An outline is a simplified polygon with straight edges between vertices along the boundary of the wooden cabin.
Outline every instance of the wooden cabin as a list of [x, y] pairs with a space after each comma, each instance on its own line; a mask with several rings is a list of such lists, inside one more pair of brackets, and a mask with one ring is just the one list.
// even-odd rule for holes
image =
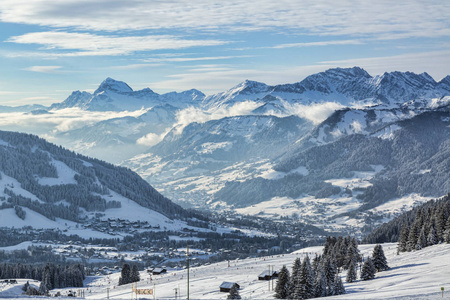
[[233, 288], [232, 287], [236, 285], [238, 289], [240, 288], [239, 284], [238, 284], [234, 282], [223, 282], [220, 286], [220, 292], [231, 292], [229, 291]]

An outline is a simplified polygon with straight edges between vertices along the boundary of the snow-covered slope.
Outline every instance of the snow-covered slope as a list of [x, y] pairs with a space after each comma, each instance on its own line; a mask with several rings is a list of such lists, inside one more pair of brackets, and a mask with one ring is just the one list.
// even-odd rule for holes
[[[396, 244], [383, 244], [388, 263], [391, 269], [377, 274], [375, 279], [367, 281], [358, 280], [353, 283], [345, 283], [345, 272], [340, 273], [347, 293], [343, 295], [324, 298], [322, 299], [432, 299], [440, 297], [440, 289], [443, 285], [447, 291], [450, 281], [450, 244], [444, 244], [433, 246], [415, 252], [396, 254]], [[219, 292], [219, 286], [223, 281], [236, 282], [241, 286], [239, 292], [242, 298], [257, 299], [274, 299], [271, 282], [258, 280], [257, 276], [267, 269], [269, 264], [279, 271], [284, 264], [290, 269], [295, 258], [299, 257], [303, 260], [306, 255], [310, 257], [322, 253], [322, 247], [310, 247], [295, 252], [295, 253], [276, 256], [244, 259], [230, 262], [230, 266], [225, 262], [192, 268], [190, 272], [190, 299], [226, 299], [228, 293]], [[141, 273], [142, 282], [138, 283], [138, 288], [153, 288], [155, 282], [156, 298], [161, 299], [174, 299], [174, 287], [180, 287], [181, 291], [178, 295], [182, 298], [186, 297], [186, 270], [171, 270], [168, 274], [160, 276], [153, 276], [152, 284], [148, 284], [148, 276]], [[92, 282], [93, 292], [87, 299], [99, 299], [105, 296], [105, 287], [110, 287], [110, 295], [116, 299], [124, 299], [129, 296], [126, 292], [130, 290], [129, 286], [111, 288], [117, 282], [119, 274], [110, 275], [111, 285], [104, 277]], [[367, 256], [372, 254], [374, 245], [360, 245], [359, 248], [362, 255]], [[100, 284], [100, 288], [93, 287]]]
[[[221, 204], [226, 203], [241, 213], [268, 217], [299, 216], [312, 224], [354, 232], [360, 230], [367, 225], [372, 226], [393, 217], [401, 211], [401, 206], [405, 205], [403, 209], [427, 200], [431, 197], [439, 197], [447, 193], [450, 187], [448, 171], [450, 133], [448, 124], [449, 116], [448, 109], [423, 113], [408, 119], [390, 122], [380, 128], [363, 125], [357, 133], [342, 124], [350, 124], [345, 119], [350, 116], [353, 123], [360, 117], [364, 125], [368, 119], [367, 112], [350, 110], [337, 113], [314, 130], [321, 139], [320, 143], [310, 141], [311, 135], [302, 139], [267, 171], [267, 175], [228, 182], [222, 189], [214, 193], [214, 201]], [[340, 127], [342, 137], [334, 138], [332, 131], [319, 130], [328, 126], [336, 132]], [[399, 116], [385, 112], [386, 120], [395, 119]], [[300, 170], [305, 171], [300, 173], [293, 171]]]
[[[127, 169], [76, 154], [31, 135], [1, 131], [0, 136], [0, 227], [17, 227], [30, 226], [34, 228], [58, 228], [73, 233], [78, 233], [82, 236], [94, 236], [91, 229], [84, 231], [74, 229], [84, 224], [90, 224], [90, 229], [93, 225], [109, 218], [127, 220], [131, 222], [140, 221], [154, 227], [164, 227], [175, 230], [180, 229], [187, 224], [177, 219], [189, 217], [189, 213], [160, 194], [136, 174]], [[105, 237], [105, 234], [97, 233], [96, 237]]]
[[193, 123], [185, 127], [181, 133], [174, 129], [165, 136], [164, 140], [150, 149], [148, 154], [138, 155], [124, 163], [141, 174], [146, 179], [153, 184], [157, 184], [159, 189], [168, 195], [173, 195], [178, 199], [184, 199], [194, 205], [198, 205], [200, 201], [208, 201], [209, 196], [225, 185], [227, 181], [255, 177], [264, 171], [269, 160], [283, 153], [290, 144], [310, 130], [313, 126], [311, 122], [295, 116], [280, 118], [273, 116], [250, 115], [223, 118], [202, 123]]
[[[396, 244], [382, 244], [390, 269], [376, 274], [375, 279], [364, 281], [358, 280], [352, 283], [345, 283], [345, 272], [340, 273], [346, 291], [344, 295], [328, 297], [322, 299], [441, 299], [441, 287], [445, 287], [444, 298], [448, 296], [450, 283], [450, 244], [442, 244], [428, 247], [419, 251], [396, 254]], [[190, 267], [190, 299], [226, 299], [229, 293], [219, 292], [219, 285], [225, 281], [238, 283], [240, 287], [239, 292], [242, 298], [253, 299], [275, 299], [271, 281], [259, 281], [257, 276], [271, 266], [277, 271], [285, 264], [290, 270], [295, 259], [299, 256], [302, 261], [306, 255], [311, 257], [322, 252], [322, 247], [312, 247], [302, 249], [291, 254], [255, 258], [251, 258], [196, 267]], [[187, 294], [186, 283], [187, 271], [182, 269], [169, 269], [167, 274], [151, 276], [152, 280], [145, 270], [140, 273], [141, 281], [137, 283], [137, 288], [148, 289], [154, 289], [156, 299], [175, 299], [175, 287], [179, 298], [186, 298]], [[131, 295], [131, 285], [117, 286], [120, 273], [110, 274], [112, 275], [88, 277], [85, 282], [89, 291], [85, 295], [87, 299], [106, 299], [108, 289], [110, 299], [129, 299]], [[20, 297], [21, 292], [20, 288], [26, 281], [21, 281], [16, 285], [9, 285], [4, 287], [0, 297]], [[359, 245], [361, 254], [367, 256], [372, 254], [374, 245]], [[277, 284], [274, 280], [273, 287]]]

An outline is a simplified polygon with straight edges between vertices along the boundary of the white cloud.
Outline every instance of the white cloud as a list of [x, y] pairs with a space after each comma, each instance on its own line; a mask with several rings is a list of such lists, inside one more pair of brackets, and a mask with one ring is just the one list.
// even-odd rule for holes
[[261, 0], [257, 1], [237, 0], [220, 1], [216, 0], [198, 0], [194, 3], [187, 0], [153, 1], [130, 0], [126, 1], [112, 0], [67, 0], [63, 1], [43, 0], [1, 0], [0, 5], [0, 19], [4, 22], [31, 24], [61, 28], [69, 28], [112, 31], [119, 30], [166, 29], [200, 29], [217, 32], [243, 30], [251, 31], [268, 29], [272, 30], [287, 29], [297, 33], [321, 35], [348, 35], [357, 36], [378, 35], [388, 37], [394, 35], [413, 37], [431, 37], [448, 36], [450, 5], [448, 1], [409, 1], [405, 0], [393, 1], [386, 0], [372, 1], [296, 0]]
[[246, 58], [253, 57], [250, 55], [241, 55], [239, 56], [217, 56], [197, 57], [171, 57], [155, 58], [151, 58], [145, 59], [145, 61], [150, 62], [185, 62], [200, 61], [219, 60], [223, 60], [239, 58]]
[[33, 67], [25, 68], [24, 70], [41, 73], [56, 73], [63, 67], [59, 66], [31, 66]]
[[328, 41], [312, 42], [298, 43], [294, 43], [282, 44], [271, 47], [270, 48], [280, 49], [287, 48], [294, 48], [313, 47], [320, 46], [341, 45], [358, 45], [363, 44], [363, 42], [359, 40], [336, 40], [332, 41]]
[[51, 31], [47, 32], [36, 32], [28, 33], [23, 35], [10, 37], [7, 42], [23, 44], [35, 44], [44, 45], [47, 50], [57, 49], [60, 50], [72, 50], [72, 52], [59, 52], [54, 56], [88, 56], [111, 55], [126, 55], [141, 51], [147, 51], [167, 49], [180, 49], [199, 46], [214, 46], [226, 44], [226, 41], [214, 40], [204, 40], [184, 39], [168, 35], [127, 36], [113, 36], [99, 35], [87, 33], [77, 33]]
[[155, 64], [133, 64], [118, 66], [114, 66], [110, 67], [110, 69], [129, 70], [135, 70], [152, 68], [161, 66], [164, 64], [153, 63]]
[[328, 118], [331, 114], [337, 110], [344, 108], [345, 107], [341, 104], [333, 102], [327, 102], [323, 103], [316, 103], [309, 105], [304, 105], [296, 103], [291, 105], [285, 102], [285, 107], [288, 109], [289, 113], [309, 120], [315, 124], [318, 124]]
[[242, 102], [239, 102], [232, 106], [228, 107], [223, 107], [212, 109], [206, 111], [199, 108], [189, 107], [180, 111], [176, 113], [177, 123], [175, 126], [177, 133], [181, 133], [184, 128], [191, 123], [195, 122], [200, 123], [204, 123], [208, 121], [214, 120], [218, 120], [227, 117], [238, 116], [251, 114], [254, 109], [261, 105], [255, 102], [251, 101], [246, 101]]
[[137, 140], [137, 144], [147, 146], [151, 146], [155, 145], [160, 142], [163, 138], [165, 134], [165, 132], [163, 135], [159, 135], [152, 133], [148, 133], [148, 134], [142, 137]]
[[51, 114], [36, 115], [25, 113], [0, 113], [0, 126], [5, 129], [19, 131], [24, 131], [38, 134], [44, 132], [50, 134], [55, 134], [79, 128], [99, 122], [99, 121], [128, 116], [132, 116], [137, 117], [145, 113], [145, 110], [117, 112], [107, 112], [85, 111], [75, 108], [51, 111]]

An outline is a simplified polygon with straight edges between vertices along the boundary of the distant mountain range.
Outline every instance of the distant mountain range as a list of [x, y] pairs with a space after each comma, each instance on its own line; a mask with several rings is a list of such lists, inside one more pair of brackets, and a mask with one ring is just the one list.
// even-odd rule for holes
[[[94, 93], [75, 91], [65, 101], [47, 107], [35, 106], [15, 108], [20, 111], [37, 115], [49, 113], [57, 115], [64, 108], [78, 108], [80, 113], [136, 111], [133, 115], [118, 116], [55, 133], [49, 132], [55, 142], [82, 153], [132, 168], [165, 195], [183, 205], [216, 209], [233, 209], [241, 213], [265, 216], [271, 218], [300, 216], [314, 225], [333, 224], [336, 230], [357, 228], [359, 230], [369, 223], [381, 221], [410, 206], [410, 198], [418, 202], [447, 193], [450, 189], [448, 160], [450, 148], [449, 131], [450, 75], [437, 82], [428, 73], [392, 72], [373, 77], [360, 67], [332, 69], [309, 76], [297, 83], [272, 85], [247, 80], [224, 92], [207, 96], [196, 90], [160, 95], [149, 89], [134, 91], [126, 83], [109, 78], [102, 82]], [[14, 108], [0, 107], [0, 112], [14, 112]], [[399, 208], [400, 203], [409, 203]]]

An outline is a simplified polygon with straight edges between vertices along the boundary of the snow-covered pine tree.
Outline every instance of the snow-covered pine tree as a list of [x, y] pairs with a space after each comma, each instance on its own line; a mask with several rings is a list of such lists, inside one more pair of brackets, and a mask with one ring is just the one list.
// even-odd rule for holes
[[230, 290], [229, 295], [228, 294], [227, 299], [241, 299], [237, 285], [235, 283], [235, 286], [234, 284]]
[[329, 258], [325, 258], [324, 260], [323, 267], [325, 275], [327, 288], [327, 295], [330, 295], [332, 292], [334, 285], [334, 279], [336, 275], [337, 271], [337, 270], [333, 261]]
[[360, 276], [361, 279], [363, 280], [367, 280], [374, 279], [376, 271], [371, 258], [369, 257], [368, 256], [364, 263], [362, 269]]
[[279, 273], [276, 286], [275, 289], [275, 298], [280, 299], [286, 299], [289, 297], [290, 287], [290, 279], [289, 272], [285, 265], [284, 264]]
[[387, 260], [384, 253], [382, 246], [379, 244], [378, 244], [374, 247], [372, 255], [373, 264], [374, 266], [376, 271], [379, 272], [389, 269], [389, 267], [387, 263]]
[[131, 282], [138, 282], [140, 280], [140, 276], [139, 271], [137, 265], [133, 265], [131, 271]]
[[119, 279], [119, 284], [117, 285], [122, 285], [126, 284], [131, 283], [131, 269], [129, 264], [125, 263], [126, 264], [123, 264], [121, 272], [121, 276]]
[[348, 283], [352, 283], [352, 282], [356, 281], [357, 277], [356, 264], [353, 262], [351, 262], [347, 272], [346, 280]]
[[299, 278], [301, 266], [301, 262], [300, 258], [297, 257], [294, 261], [290, 278], [290, 285], [289, 298], [294, 299], [295, 299], [295, 292], [299, 285]]
[[316, 277], [315, 281], [314, 286], [315, 297], [326, 297], [327, 295], [327, 282], [325, 274], [322, 268], [319, 268], [316, 273]]
[[424, 226], [423, 225], [420, 231], [419, 236], [416, 243], [415, 250], [420, 250], [428, 246], [427, 242], [426, 227]]
[[308, 255], [304, 260], [301, 266], [300, 271], [298, 278], [298, 285], [295, 289], [293, 299], [306, 299], [313, 298], [315, 294], [314, 289], [314, 280], [310, 262]]
[[402, 252], [406, 252], [408, 249], [408, 241], [409, 231], [409, 227], [406, 222], [402, 226], [398, 240], [398, 246], [397, 253]]
[[444, 234], [444, 240], [446, 243], [450, 243], [450, 216], [449, 216], [446, 222]]
[[360, 261], [360, 256], [359, 252], [358, 245], [355, 238], [352, 238], [349, 242], [349, 244], [347, 248], [347, 254], [346, 256], [344, 268], [347, 270], [352, 262], [356, 265], [356, 263]]
[[39, 289], [38, 291], [40, 295], [47, 295], [49, 290], [43, 280], [40, 284]]
[[334, 286], [333, 295], [341, 295], [346, 293], [343, 283], [341, 279], [341, 278], [337, 272], [334, 282]]
[[429, 231], [427, 237], [427, 244], [431, 246], [437, 244], [439, 241], [439, 239], [436, 228], [433, 222], [429, 229]]

